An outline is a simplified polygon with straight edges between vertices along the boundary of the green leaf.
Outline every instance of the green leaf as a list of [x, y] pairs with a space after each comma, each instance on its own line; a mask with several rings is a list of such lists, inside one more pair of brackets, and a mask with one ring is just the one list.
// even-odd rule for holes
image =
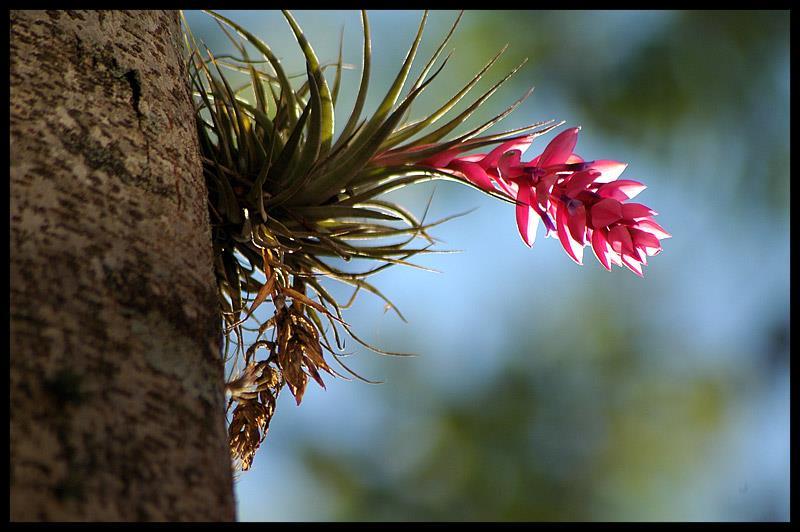
[[235, 316], [237, 322], [243, 309], [243, 305], [241, 295], [241, 286], [239, 280], [239, 265], [234, 256], [232, 250], [228, 248], [223, 251], [222, 258], [226, 280], [230, 290], [228, 294], [233, 303], [232, 311]]
[[383, 226], [378, 224], [362, 225], [368, 232], [356, 233], [352, 235], [341, 236], [346, 240], [363, 240], [405, 235], [416, 234], [427, 238], [429, 242], [433, 243], [432, 239], [428, 236], [425, 231], [456, 218], [464, 216], [476, 210], [477, 207], [466, 211], [451, 215], [430, 223], [411, 228], [382, 230]]
[[343, 141], [348, 139], [355, 129], [360, 117], [366, 97], [369, 83], [370, 74], [371, 52], [371, 43], [369, 25], [366, 11], [362, 9], [361, 16], [364, 37], [363, 46], [362, 71], [359, 88], [353, 110], [339, 138], [334, 146], [335, 150]]
[[311, 105], [309, 102], [305, 107], [289, 138], [283, 148], [276, 162], [270, 170], [269, 179], [276, 183], [279, 189], [283, 182], [288, 171], [290, 170], [296, 151], [301, 139], [304, 126], [310, 112]]
[[[334, 109], [331, 94], [317, 58], [313, 50], [294, 18], [288, 10], [282, 10], [284, 16], [287, 20], [305, 56], [309, 72], [309, 76], [313, 75], [318, 93], [319, 116], [321, 135], [320, 153], [324, 155], [329, 151], [332, 144], [334, 129]], [[312, 99], [314, 89], [312, 85]]]
[[[227, 128], [223, 124], [224, 117], [220, 116], [216, 111], [216, 97], [213, 104], [209, 99], [207, 91], [198, 78], [197, 84], [199, 89], [200, 95], [206, 110], [208, 111], [214, 126], [216, 132], [220, 139], [219, 144], [224, 152], [226, 161], [232, 161], [232, 156], [230, 152], [230, 145], [227, 136]], [[211, 79], [211, 73], [203, 63], [201, 66], [203, 72], [206, 76], [207, 81]], [[195, 52], [198, 56], [200, 52]]]
[[248, 199], [250, 203], [256, 205], [262, 220], [266, 220], [267, 216], [263, 200], [264, 196], [264, 185], [272, 165], [272, 160], [278, 135], [277, 135], [274, 124], [267, 157], [261, 169], [248, 194]]
[[497, 61], [507, 48], [506, 46], [488, 62], [468, 84], [444, 105], [437, 110], [425, 119], [410, 125], [397, 131], [390, 136], [381, 148], [382, 150], [391, 148], [411, 137], [436, 121], [444, 115], [458, 103], [475, 85], [482, 77], [485, 72]]
[[268, 117], [269, 113], [269, 101], [266, 95], [261, 79], [253, 65], [248, 65], [249, 69], [250, 77], [256, 98], [256, 107], [264, 117]]
[[409, 166], [394, 169], [395, 173], [400, 176], [377, 184], [372, 184], [364, 190], [357, 189], [357, 193], [351, 197], [342, 199], [339, 204], [345, 205], [361, 203], [377, 196], [415, 184], [437, 180], [453, 181], [470, 187], [474, 189], [506, 202], [514, 202], [503, 194], [489, 192], [461, 178], [430, 167], [420, 167]]
[[[409, 92], [413, 92], [413, 90], [420, 86], [435, 62], [438, 58], [454, 33], [464, 13], [462, 9], [459, 13], [456, 19], [445, 37], [428, 62], [423, 69]], [[402, 120], [404, 121], [410, 111], [410, 107]]]
[[481, 105], [506, 81], [518, 71], [527, 61], [527, 58], [523, 62], [493, 86], [464, 111], [456, 117], [446, 124], [433, 132], [409, 144], [404, 147], [414, 146], [418, 146], [437, 142], [462, 123]]
[[283, 183], [290, 186], [296, 178], [305, 180], [308, 176], [308, 172], [320, 154], [322, 149], [322, 137], [324, 134], [322, 124], [323, 118], [321, 114], [321, 100], [319, 91], [317, 87], [316, 77], [311, 75], [309, 70], [309, 80], [311, 88], [311, 97], [309, 100], [311, 104], [311, 116], [304, 144], [298, 160], [292, 166], [287, 177]]
[[343, 47], [344, 27], [342, 27], [340, 35], [339, 51], [336, 71], [332, 93], [332, 101], [335, 108], [340, 88], [341, 80], [341, 76], [343, 64]]
[[280, 62], [270, 49], [265, 43], [243, 28], [226, 17], [210, 10], [203, 10], [208, 14], [217, 19], [220, 20], [235, 30], [258, 50], [272, 66], [276, 73], [281, 89], [281, 98], [286, 99], [287, 104], [286, 108], [290, 122], [290, 127], [294, 127], [298, 119], [297, 114], [298, 104], [295, 98], [294, 93]]
[[[344, 272], [339, 272], [315, 257], [310, 257], [314, 264], [314, 268], [318, 269], [322, 272], [331, 275], [339, 281], [344, 283], [370, 292], [382, 299], [398, 316], [402, 321], [407, 322], [407, 321], [398, 308], [384, 295], [379, 290], [369, 283], [360, 279], [354, 279], [348, 278], [348, 274]], [[351, 330], [347, 327], [348, 333], [352, 335]]]
[[[239, 160], [248, 158], [250, 146], [247, 142], [248, 137], [245, 125], [241, 114], [236, 96], [229, 83], [220, 70], [210, 51], [207, 50], [208, 56], [212, 59], [212, 63], [216, 68], [222, 82], [224, 88], [224, 92], [218, 88], [216, 92], [221, 96], [220, 100], [226, 109], [232, 108], [235, 120], [232, 124], [236, 127], [231, 129], [238, 140], [237, 145], [239, 149]], [[212, 79], [212, 82], [219, 88], [217, 81]], [[246, 165], [239, 164], [237, 168], [241, 168]]]
[[[380, 129], [389, 115], [400, 94], [406, 80], [421, 39], [428, 12], [425, 11], [422, 18], [415, 38], [393, 83], [374, 114], [367, 122], [359, 136], [359, 141], [363, 138], [370, 142], [374, 137], [374, 133]], [[354, 152], [363, 152], [363, 144], [359, 142], [353, 145], [343, 157], [352, 158]], [[419, 88], [410, 92], [409, 97], [411, 98], [419, 92]], [[392, 129], [402, 118], [402, 112], [393, 125]], [[404, 106], [405, 111], [412, 101], [408, 101], [408, 105]], [[378, 146], [372, 148], [373, 152]]]
[[[420, 42], [425, 24], [428, 14], [427, 9], [423, 15], [415, 38], [407, 54], [403, 64], [392, 85], [373, 116], [368, 122], [363, 133], [364, 136], [368, 136], [379, 127], [390, 113], [392, 108], [396, 102], [405, 83]], [[416, 89], [409, 94], [415, 93]]]
[[338, 190], [346, 187], [348, 183], [367, 163], [383, 142], [392, 132], [407, 108], [413, 101], [436, 77], [442, 70], [447, 63], [443, 63], [437, 71], [419, 87], [412, 92], [378, 129], [372, 136], [359, 145], [354, 146], [352, 155], [349, 159], [342, 155], [344, 161], [338, 166], [319, 177], [315, 178], [299, 200], [303, 200], [313, 204], [324, 201]]
[[548, 126], [544, 128], [529, 134], [535, 138], [563, 124], [563, 121], [553, 125], [553, 120], [539, 122], [502, 133], [475, 138], [474, 136], [484, 131], [501, 120], [511, 112], [527, 98], [532, 91], [528, 91], [525, 95], [506, 110], [478, 127], [453, 140], [430, 146], [410, 149], [406, 145], [385, 153], [372, 162], [376, 165], [375, 169], [367, 169], [354, 179], [353, 184], [360, 184], [374, 180], [372, 173], [382, 166], [389, 167], [404, 164], [412, 164], [451, 149], [459, 152], [463, 152], [494, 144], [500, 143], [533, 130], [541, 126]]
[[[467, 145], [471, 144], [473, 138], [502, 120], [512, 112], [528, 98], [534, 90], [532, 86], [527, 92], [504, 111], [471, 131], [455, 139], [455, 142]], [[548, 122], [541, 122], [520, 128], [520, 132], [523, 130], [530, 130], [540, 126]], [[556, 125], [533, 133], [534, 137], [538, 136], [547, 132]]]
[[397, 221], [401, 219], [396, 216], [383, 213], [368, 209], [348, 206], [336, 205], [327, 205], [329, 206], [299, 207], [292, 208], [292, 211], [304, 217], [311, 219], [346, 218], [367, 218], [385, 220]]
[[263, 129], [263, 144], [270, 145], [273, 141], [277, 144], [279, 151], [283, 147], [277, 131], [277, 123], [269, 119], [267, 115], [259, 109], [244, 101], [239, 100], [238, 102], [241, 107], [252, 115], [253, 120]]

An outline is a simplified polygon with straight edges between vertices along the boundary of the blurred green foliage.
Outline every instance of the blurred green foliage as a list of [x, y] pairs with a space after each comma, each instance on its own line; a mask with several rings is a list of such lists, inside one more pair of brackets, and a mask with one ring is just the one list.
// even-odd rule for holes
[[689, 172], [673, 176], [695, 185], [696, 181], [738, 186], [737, 195], [788, 211], [789, 111], [782, 105], [788, 98], [788, 79], [783, 75], [789, 68], [789, 16], [787, 11], [746, 11], [611, 12], [569, 11], [514, 12], [496, 11], [469, 17], [474, 54], [508, 40], [531, 58], [525, 80], [561, 94], [575, 109], [575, 115], [593, 130], [648, 148], [650, 154], [664, 161], [674, 156], [672, 145], [696, 135], [715, 135], [717, 142], [728, 143], [736, 150], [736, 171], [701, 177]]
[[477, 387], [465, 389], [455, 395], [438, 395], [425, 377], [410, 380], [413, 395], [433, 394], [437, 399], [434, 412], [412, 412], [420, 406], [408, 397], [409, 387], [391, 388], [397, 395], [386, 398], [391, 413], [384, 426], [385, 454], [328, 448], [322, 441], [305, 447], [304, 461], [328, 493], [336, 494], [335, 520], [512, 521], [613, 520], [623, 514], [628, 519], [675, 519], [668, 499], [660, 495], [661, 484], [681, 483], [689, 470], [707, 459], [708, 443], [725, 419], [725, 406], [733, 392], [731, 376], [711, 370], [682, 379], [678, 373], [656, 369], [643, 359], [636, 346], [642, 339], [633, 329], [626, 330], [606, 318], [601, 304], [592, 308], [592, 319], [581, 324], [581, 335], [571, 339], [544, 337], [534, 345], [507, 345], [508, 364]]

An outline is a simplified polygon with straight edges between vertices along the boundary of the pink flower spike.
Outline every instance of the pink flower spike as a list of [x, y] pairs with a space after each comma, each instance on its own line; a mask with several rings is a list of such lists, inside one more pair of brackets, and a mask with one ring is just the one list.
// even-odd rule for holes
[[[589, 244], [602, 267], [610, 271], [614, 265], [628, 268], [641, 278], [648, 258], [662, 252], [661, 240], [671, 236], [653, 219], [657, 212], [642, 203], [627, 202], [647, 187], [641, 182], [619, 178], [628, 164], [606, 159], [585, 161], [573, 152], [577, 144], [579, 128], [570, 128], [556, 135], [546, 146], [540, 155], [527, 162], [522, 161], [523, 152], [531, 146], [534, 135], [524, 135], [507, 140], [486, 154], [460, 155], [459, 149], [450, 149], [417, 163], [449, 172], [482, 190], [515, 199], [515, 219], [519, 233], [525, 245], [532, 248], [540, 220], [545, 224], [545, 236], [558, 238], [569, 257], [582, 266], [584, 248]], [[381, 164], [393, 161], [422, 148], [416, 147], [379, 156]]]
[[568, 217], [567, 211], [565, 206], [559, 205], [557, 212], [557, 235], [567, 253], [574, 261], [580, 265], [582, 265], [583, 247], [571, 237], [570, 232], [567, 227]]
[[489, 177], [481, 166], [476, 163], [456, 159], [449, 164], [448, 168], [459, 172], [470, 182], [484, 190], [492, 192], [496, 191]]
[[577, 143], [578, 131], [581, 129], [576, 127], [565, 130], [552, 139], [543, 152], [537, 162], [537, 166], [542, 167], [553, 165], [566, 163], [570, 157]]
[[606, 183], [615, 181], [623, 172], [627, 168], [628, 164], [610, 160], [596, 160], [586, 164], [590, 169], [600, 173], [601, 175], [595, 181], [599, 183]]
[[539, 218], [533, 210], [531, 206], [531, 189], [528, 187], [520, 187], [517, 197], [516, 214], [516, 220], [520, 234], [524, 242], [528, 247], [532, 247], [535, 241], [537, 227], [538, 229]]
[[594, 228], [607, 227], [621, 219], [623, 216], [621, 203], [614, 199], [608, 198], [600, 201], [591, 207], [591, 213], [592, 225]]
[[621, 201], [628, 199], [632, 199], [642, 191], [647, 188], [644, 184], [631, 180], [619, 180], [604, 184], [598, 189], [597, 193], [602, 197], [607, 198], [612, 198]]

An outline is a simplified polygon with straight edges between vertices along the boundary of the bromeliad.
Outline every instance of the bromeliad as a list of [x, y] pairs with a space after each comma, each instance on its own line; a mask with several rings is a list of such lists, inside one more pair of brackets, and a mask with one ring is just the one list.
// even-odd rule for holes
[[[381, 197], [390, 190], [438, 179], [455, 180], [515, 206], [517, 225], [524, 243], [532, 247], [540, 219], [549, 235], [558, 237], [570, 257], [581, 264], [583, 247], [590, 244], [603, 266], [623, 265], [640, 275], [647, 258], [661, 251], [660, 239], [670, 237], [653, 219], [655, 212], [640, 204], [627, 202], [645, 187], [638, 182], [617, 179], [627, 165], [603, 159], [587, 162], [574, 153], [579, 128], [561, 131], [536, 158], [524, 163], [521, 157], [537, 138], [562, 124], [550, 120], [500, 133], [484, 134], [530, 96], [532, 89], [497, 116], [450, 140], [445, 139], [525, 63], [520, 64], [443, 125], [431, 129], [465, 97], [505, 51], [501, 50], [456, 94], [427, 117], [406, 122], [412, 104], [440, 73], [450, 55], [439, 61], [460, 20], [461, 14], [402, 98], [428, 15], [426, 11], [398, 74], [372, 116], [362, 117], [370, 80], [371, 44], [368, 16], [362, 11], [363, 44], [361, 77], [355, 103], [338, 137], [333, 134], [344, 63], [340, 44], [338, 61], [323, 65], [291, 13], [283, 13], [305, 59], [306, 72], [290, 77], [266, 43], [222, 14], [209, 12], [236, 48], [238, 56], [216, 56], [199, 45], [185, 25], [190, 72], [196, 103], [196, 122], [209, 198], [219, 295], [225, 330], [225, 356], [231, 367], [229, 407], [236, 404], [229, 427], [230, 449], [239, 468], [248, 469], [273, 417], [278, 392], [286, 386], [299, 405], [310, 377], [324, 387], [321, 373], [342, 376], [323, 356], [328, 352], [344, 371], [362, 379], [344, 364], [342, 331], [372, 351], [394, 355], [363, 342], [341, 315], [361, 290], [378, 296], [402, 318], [402, 313], [366, 278], [395, 264], [419, 267], [408, 260], [419, 254], [434, 252], [428, 229], [448, 219], [426, 223], [398, 204]], [[344, 304], [336, 300], [320, 281], [326, 277], [354, 287], [353, 296]], [[373, 261], [377, 265], [362, 271], [346, 271], [330, 259]], [[268, 300], [275, 311], [262, 323], [253, 312]], [[230, 80], [243, 74], [247, 81], [235, 88]], [[324, 71], [333, 67], [335, 72], [331, 86]], [[251, 59], [247, 49], [258, 51], [259, 58]], [[289, 80], [302, 78], [299, 87]], [[269, 354], [259, 359], [259, 349]], [[420, 238], [426, 244], [413, 247]]]

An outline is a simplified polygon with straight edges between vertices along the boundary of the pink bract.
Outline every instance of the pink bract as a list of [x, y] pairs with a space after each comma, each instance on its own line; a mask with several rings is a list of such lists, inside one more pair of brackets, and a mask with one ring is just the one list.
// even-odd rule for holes
[[557, 236], [568, 256], [582, 265], [583, 248], [589, 244], [600, 263], [609, 271], [613, 265], [624, 266], [641, 277], [648, 258], [662, 251], [660, 240], [671, 237], [653, 218], [657, 213], [645, 205], [628, 201], [647, 187], [638, 181], [617, 179], [627, 167], [626, 163], [610, 160], [586, 161], [574, 153], [580, 128], [574, 127], [561, 132], [548, 143], [541, 154], [526, 162], [522, 161], [523, 153], [533, 144], [534, 136], [526, 135], [507, 140], [488, 153], [459, 156], [455, 150], [445, 152], [418, 163], [456, 175], [485, 191], [515, 199], [517, 228], [524, 243], [531, 248], [534, 244], [539, 221], [544, 221], [546, 236]]

